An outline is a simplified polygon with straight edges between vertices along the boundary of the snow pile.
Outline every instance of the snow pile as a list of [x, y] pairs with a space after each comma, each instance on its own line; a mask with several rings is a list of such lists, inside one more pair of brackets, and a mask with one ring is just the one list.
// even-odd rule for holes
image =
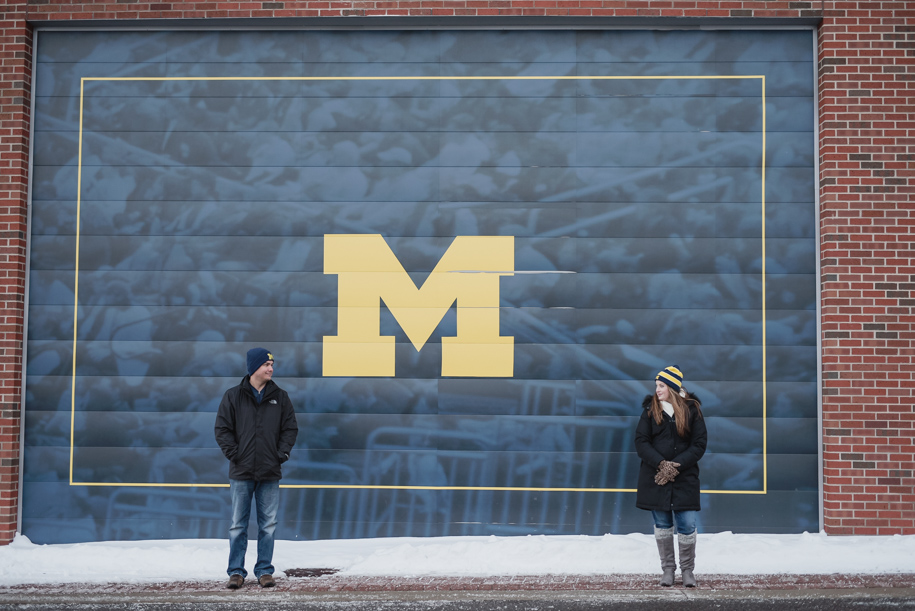
[[[658, 572], [657, 549], [652, 535], [632, 534], [597, 537], [579, 536], [463, 537], [366, 539], [300, 542], [277, 540], [274, 561], [278, 573], [292, 568], [336, 568], [345, 576], [472, 576], [641, 574]], [[36, 545], [19, 534], [9, 546], [0, 547], [0, 586], [23, 584], [192, 581], [224, 579], [229, 541], [212, 539]], [[723, 533], [698, 535], [697, 570], [707, 574], [741, 575], [762, 574], [860, 574], [915, 573], [915, 536], [869, 536], [831, 537], [824, 534], [763, 535]], [[255, 544], [251, 541], [246, 565], [250, 573], [255, 561]]]

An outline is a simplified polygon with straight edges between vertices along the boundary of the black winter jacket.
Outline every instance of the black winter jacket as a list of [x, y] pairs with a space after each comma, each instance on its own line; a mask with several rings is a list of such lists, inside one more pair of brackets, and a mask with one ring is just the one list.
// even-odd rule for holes
[[[664, 412], [661, 424], [656, 424], [650, 413], [652, 395], [648, 395], [643, 402], [643, 411], [637, 426], [635, 441], [636, 451], [641, 460], [637, 488], [636, 506], [641, 509], [666, 511], [700, 510], [700, 487], [698, 462], [706, 451], [707, 433], [705, 419], [699, 416], [699, 399], [691, 392], [687, 399], [691, 428], [684, 439], [678, 435], [675, 421]], [[674, 481], [659, 487], [653, 480], [662, 460], [680, 463], [679, 474]]]
[[229, 479], [267, 481], [282, 479], [281, 464], [287, 460], [295, 442], [298, 430], [294, 408], [286, 392], [270, 380], [265, 387], [262, 402], [257, 403], [247, 375], [240, 384], [226, 391], [218, 409], [215, 425], [216, 440], [223, 453], [230, 462]]

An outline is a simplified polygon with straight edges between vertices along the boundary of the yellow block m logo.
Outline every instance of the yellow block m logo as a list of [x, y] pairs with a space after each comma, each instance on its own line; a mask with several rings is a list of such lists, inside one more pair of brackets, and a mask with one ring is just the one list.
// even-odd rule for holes
[[380, 304], [382, 299], [416, 349], [421, 349], [453, 303], [457, 300], [457, 336], [442, 338], [442, 376], [513, 377], [513, 337], [499, 336], [499, 277], [514, 275], [514, 236], [457, 236], [419, 290], [380, 234], [326, 234], [324, 242], [324, 273], [338, 275], [338, 335], [323, 337], [323, 376], [395, 376], [395, 337], [380, 335]]

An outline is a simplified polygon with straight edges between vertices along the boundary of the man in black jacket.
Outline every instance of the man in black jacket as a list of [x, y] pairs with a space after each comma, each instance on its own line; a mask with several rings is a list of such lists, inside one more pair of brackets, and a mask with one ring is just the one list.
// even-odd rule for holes
[[227, 573], [231, 576], [226, 587], [236, 589], [242, 586], [247, 575], [244, 565], [247, 546], [247, 533], [252, 497], [255, 501], [258, 527], [257, 558], [253, 571], [260, 586], [271, 587], [275, 585], [272, 560], [279, 502], [279, 481], [282, 477], [281, 464], [287, 460], [295, 442], [298, 430], [294, 409], [287, 393], [272, 381], [274, 356], [264, 348], [254, 348], [247, 352], [247, 376], [236, 386], [227, 390], [219, 406], [215, 424], [216, 441], [230, 463], [229, 473], [232, 504], [232, 520], [230, 528], [230, 553]]

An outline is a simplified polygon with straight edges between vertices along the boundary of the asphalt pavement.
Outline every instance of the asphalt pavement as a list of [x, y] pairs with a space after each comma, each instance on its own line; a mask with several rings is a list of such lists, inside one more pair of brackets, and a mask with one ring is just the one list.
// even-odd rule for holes
[[225, 590], [223, 582], [199, 582], [19, 585], [0, 589], [0, 609], [20, 610], [179, 611], [243, 610], [250, 611], [364, 611], [387, 610], [412, 611], [595, 611], [599, 610], [662, 611], [671, 609], [695, 611], [742, 609], [757, 611], [855, 611], [915, 609], [915, 574], [883, 575], [759, 575], [751, 576], [697, 575], [700, 587], [688, 590], [678, 583], [670, 589], [657, 585], [657, 575], [462, 577], [362, 577], [331, 575], [308, 577], [277, 576], [277, 588], [263, 589], [250, 580], [238, 591]]
[[735, 609], [758, 611], [857, 611], [915, 609], [913, 591], [884, 590], [864, 592], [838, 592], [829, 590], [805, 590], [801, 591], [679, 592], [630, 591], [622, 592], [522, 592], [500, 591], [472, 592], [294, 593], [273, 592], [218, 595], [110, 594], [104, 595], [79, 593], [29, 596], [0, 603], [0, 609], [131, 611], [213, 611], [217, 610], [278, 611], [370, 611], [382, 610], [413, 611], [595, 611], [602, 610], [659, 611], [674, 610], [705, 611]]

